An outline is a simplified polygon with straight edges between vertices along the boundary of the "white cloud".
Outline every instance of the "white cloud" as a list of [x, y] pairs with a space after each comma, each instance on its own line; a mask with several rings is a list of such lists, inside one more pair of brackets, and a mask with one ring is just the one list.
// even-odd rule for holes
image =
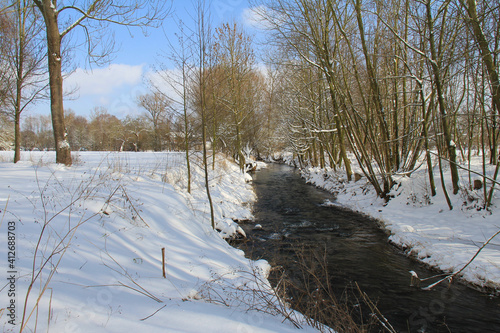
[[105, 68], [99, 68], [92, 71], [89, 71], [79, 68], [66, 79], [64, 83], [67, 91], [77, 87], [79, 97], [93, 95], [106, 95], [112, 93], [126, 85], [137, 85], [141, 83], [144, 70], [144, 65], [138, 65], [134, 66], [123, 64], [112, 64]]
[[145, 89], [143, 82], [143, 77], [146, 65], [140, 65], [112, 64], [107, 67], [94, 69], [93, 71], [89, 71], [79, 68], [70, 76], [64, 80], [64, 85], [65, 91], [71, 91], [78, 87], [77, 92], [65, 101], [65, 108], [74, 110], [78, 115], [89, 116], [93, 108], [98, 107], [105, 107], [109, 113], [121, 117], [138, 113], [138, 109], [136, 101], [136, 96], [143, 93]]
[[258, 6], [244, 9], [242, 14], [242, 18], [243, 24], [249, 27], [257, 29], [267, 29], [270, 27], [268, 22], [264, 19], [264, 14], [269, 11], [268, 7], [262, 5]]
[[177, 69], [168, 69], [161, 71], [151, 71], [145, 74], [145, 77], [150, 81], [152, 85], [163, 93], [177, 103], [181, 103], [182, 99], [182, 74], [181, 70]]

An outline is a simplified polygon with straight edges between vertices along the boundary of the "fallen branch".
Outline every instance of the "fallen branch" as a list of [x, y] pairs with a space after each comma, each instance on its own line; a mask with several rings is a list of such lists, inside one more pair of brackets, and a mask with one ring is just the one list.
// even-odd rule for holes
[[10, 194], [6, 201], [5, 207], [3, 212], [2, 217], [0, 221], [0, 228], [2, 224], [5, 217], [6, 211], [7, 213], [7, 209], [9, 202], [10, 198]]
[[163, 306], [150, 315], [144, 318], [140, 319], [140, 321], [144, 321], [148, 319], [153, 316], [167, 306], [168, 305], [165, 305]]
[[[107, 244], [105, 240], [105, 244], [104, 253], [122, 270], [120, 271], [116, 268], [112, 267], [103, 261], [104, 266], [105, 266], [117, 273], [125, 277], [137, 287], [130, 286], [118, 280], [116, 284], [105, 285], [108, 286], [119, 286], [127, 288], [137, 292], [150, 298], [159, 303], [163, 303], [163, 301], [148, 291], [139, 284], [133, 278], [121, 264], [113, 257], [109, 253], [107, 249]], [[99, 287], [104, 285], [99, 285], [97, 286], [91, 286], [94, 287]]]
[[143, 219], [139, 212], [134, 205], [132, 201], [128, 195], [125, 189], [121, 184], [120, 186], [121, 188], [123, 192], [122, 192], [125, 197], [129, 203], [131, 208], [133, 209], [136, 214], [136, 216], [140, 218], [140, 219], [148, 228], [150, 227], [147, 222]]
[[432, 284], [426, 287], [422, 288], [424, 290], [430, 290], [437, 285], [446, 280], [450, 280], [451, 281], [452, 279], [463, 271], [471, 264], [480, 253], [494, 238], [500, 234], [500, 230], [499, 230], [486, 241], [477, 251], [474, 255], [461, 269], [454, 273], [447, 275], [443, 278]]

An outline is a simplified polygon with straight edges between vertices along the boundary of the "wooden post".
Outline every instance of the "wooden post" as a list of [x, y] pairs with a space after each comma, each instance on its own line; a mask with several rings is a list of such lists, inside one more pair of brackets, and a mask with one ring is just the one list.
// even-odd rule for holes
[[162, 266], [163, 278], [166, 278], [165, 260], [165, 247], [163, 247], [162, 250]]

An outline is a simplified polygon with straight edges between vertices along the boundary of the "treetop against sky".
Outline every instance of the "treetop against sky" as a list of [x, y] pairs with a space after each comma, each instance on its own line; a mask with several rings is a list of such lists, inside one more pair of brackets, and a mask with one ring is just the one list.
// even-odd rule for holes
[[[166, 58], [160, 55], [168, 52], [170, 42], [175, 43], [175, 34], [179, 32], [178, 24], [180, 20], [189, 27], [194, 25], [195, 13], [195, 3], [191, 1], [173, 1], [171, 14], [165, 20], [162, 27], [155, 29], [149, 28], [145, 36], [140, 29], [114, 25], [110, 28], [113, 32], [116, 49], [110, 63], [102, 67], [86, 65], [85, 56], [86, 50], [75, 49], [74, 57], [76, 69], [64, 82], [64, 90], [73, 90], [77, 88], [77, 92], [65, 100], [65, 109], [72, 109], [78, 115], [88, 116], [95, 107], [104, 107], [112, 114], [122, 118], [129, 114], [137, 114], [141, 112], [136, 102], [136, 97], [148, 91], [144, 81], [154, 75], [154, 64], [160, 61], [173, 68]], [[213, 0], [210, 5], [208, 13], [214, 27], [224, 22], [235, 21], [242, 25], [251, 33], [256, 33], [255, 22], [248, 0]], [[38, 104], [31, 107], [31, 112], [42, 114], [50, 114], [50, 107], [48, 102]]]

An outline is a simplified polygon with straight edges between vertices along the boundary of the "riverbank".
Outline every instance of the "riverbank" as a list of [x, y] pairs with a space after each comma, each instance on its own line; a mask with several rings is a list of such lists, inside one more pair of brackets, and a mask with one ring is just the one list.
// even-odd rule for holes
[[[376, 304], [380, 312], [398, 332], [500, 332], [499, 298], [490, 298], [459, 283], [437, 285], [432, 291], [421, 290], [415, 282], [412, 287], [410, 270], [422, 277], [435, 275], [436, 270], [430, 270], [422, 264], [406, 257], [395, 247], [387, 242], [387, 234], [381, 229], [376, 220], [337, 205], [324, 204], [334, 200], [333, 196], [325, 191], [308, 184], [302, 178], [299, 170], [285, 165], [273, 164], [253, 175], [253, 184], [257, 197], [253, 211], [255, 220], [243, 225], [249, 239], [238, 246], [253, 258], [264, 258], [286, 272], [286, 276], [274, 275], [275, 281], [288, 286], [292, 304], [305, 313], [317, 318], [317, 310], [324, 317], [321, 321], [342, 332], [341, 320], [330, 321], [338, 316], [329, 312], [333, 299], [318, 295], [332, 295], [353, 306], [346, 308], [359, 324], [366, 324], [374, 318], [364, 306], [359, 307], [358, 287]], [[299, 296], [303, 290], [315, 291], [309, 296]], [[357, 312], [360, 308], [364, 318], [360, 320]], [[324, 300], [319, 309], [317, 299]], [[258, 223], [262, 228], [253, 228]], [[375, 326], [367, 330], [376, 331]], [[292, 290], [298, 286], [298, 293]], [[309, 299], [309, 305], [302, 303]]]
[[[500, 230], [500, 221], [498, 213], [499, 196], [495, 193], [491, 208], [487, 210], [481, 208], [482, 190], [465, 190], [469, 184], [462, 183], [462, 191], [456, 195], [450, 195], [454, 210], [449, 210], [442, 188], [437, 188], [437, 194], [434, 198], [428, 194], [427, 175], [425, 169], [417, 171], [410, 177], [400, 176], [395, 177], [396, 184], [391, 193], [392, 198], [388, 203], [378, 197], [364, 177], [357, 181], [346, 182], [344, 174], [328, 169], [308, 168], [301, 171], [303, 177], [310, 183], [334, 193], [337, 200], [329, 204], [339, 205], [367, 215], [381, 221], [385, 229], [390, 233], [389, 241], [402, 248], [407, 255], [414, 257], [426, 264], [448, 273], [460, 271], [476, 254], [488, 239]], [[474, 260], [458, 274], [458, 277], [482, 290], [498, 294], [500, 290], [500, 235], [494, 238], [482, 249]], [[481, 171], [480, 157], [472, 163], [472, 168]], [[426, 287], [437, 279], [421, 282], [421, 287]], [[461, 171], [462, 181], [468, 178], [467, 172]], [[439, 172], [435, 172], [436, 184], [440, 184]], [[446, 171], [444, 176], [447, 181], [450, 177]], [[452, 193], [451, 187], [447, 192]]]
[[[302, 332], [315, 332], [305, 324], [303, 317], [287, 308], [276, 297], [267, 280], [269, 265], [264, 261], [247, 260], [243, 252], [230, 246], [224, 238], [242, 231], [232, 219], [249, 219], [255, 194], [236, 165], [225, 159], [218, 159], [215, 172], [210, 175], [211, 192], [218, 232], [211, 229], [203, 173], [199, 157], [192, 156], [192, 191], [188, 194], [184, 153], [116, 153], [84, 152], [74, 155], [75, 166], [67, 167], [53, 163], [55, 156], [52, 152], [22, 153], [22, 162], [11, 164], [11, 152], [0, 152], [0, 237], [16, 252], [7, 263], [9, 249], [6, 245], [0, 248], [4, 272], [15, 276], [11, 284], [0, 288], [0, 326], [3, 332], [18, 331], [24, 317], [27, 330], [66, 332], [113, 332], [136, 331], [161, 332], [295, 332], [299, 326]], [[12, 311], [6, 304], [14, 304]]]

